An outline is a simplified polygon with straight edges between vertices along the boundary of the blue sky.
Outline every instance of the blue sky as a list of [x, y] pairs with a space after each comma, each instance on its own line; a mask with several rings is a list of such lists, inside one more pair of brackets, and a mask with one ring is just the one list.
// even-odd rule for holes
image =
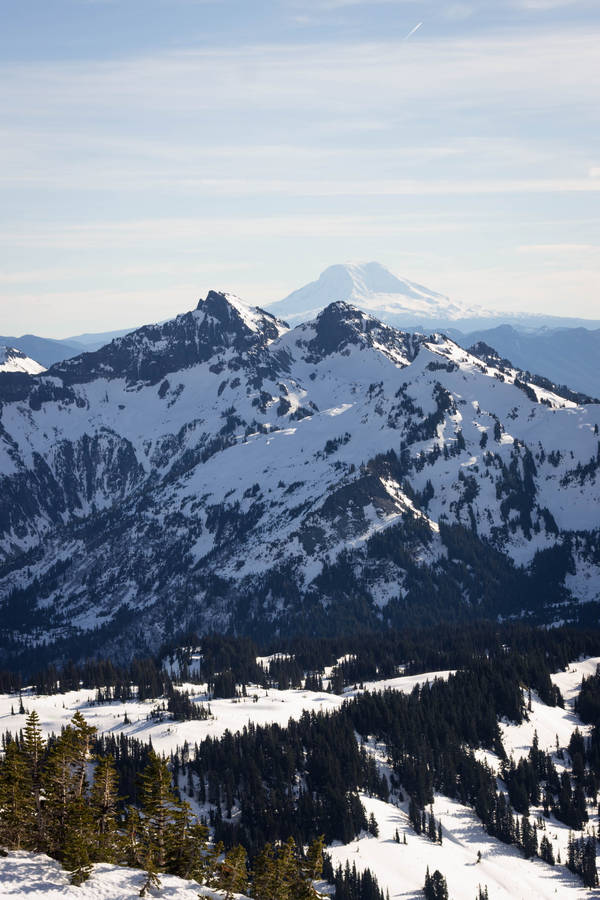
[[229, 290], [262, 305], [279, 299], [336, 261], [374, 259], [455, 299], [488, 307], [600, 318], [600, 7], [597, 0], [385, 0], [282, 0], [266, 2], [227, 0], [22, 0], [4, 5], [0, 44], [0, 334], [29, 332], [57, 336], [137, 325], [187, 310], [211, 287]]

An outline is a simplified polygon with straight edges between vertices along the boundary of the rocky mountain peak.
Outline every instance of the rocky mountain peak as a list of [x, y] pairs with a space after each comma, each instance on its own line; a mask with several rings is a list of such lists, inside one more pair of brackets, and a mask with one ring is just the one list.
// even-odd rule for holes
[[244, 335], [259, 334], [269, 341], [274, 339], [287, 329], [287, 325], [271, 314], [258, 307], [250, 307], [232, 293], [210, 290], [205, 299], [198, 302], [197, 311], [220, 323], [223, 328], [235, 332], [240, 336]]
[[170, 373], [203, 363], [228, 351], [241, 354], [253, 348], [266, 348], [269, 343], [285, 331], [287, 326], [265, 311], [247, 306], [235, 295], [211, 290], [205, 300], [200, 300], [195, 310], [159, 324], [148, 325], [115, 339], [94, 352], [82, 354], [52, 367], [52, 374], [58, 376], [66, 383], [85, 383], [97, 378], [124, 378], [130, 383], [156, 383]]
[[312, 325], [315, 333], [308, 345], [311, 354], [316, 357], [328, 356], [335, 353], [346, 353], [351, 345], [363, 348], [376, 348], [395, 363], [405, 365], [413, 359], [418, 351], [419, 339], [412, 335], [388, 326], [349, 303], [342, 301], [338, 301], [330, 304], [321, 311]]

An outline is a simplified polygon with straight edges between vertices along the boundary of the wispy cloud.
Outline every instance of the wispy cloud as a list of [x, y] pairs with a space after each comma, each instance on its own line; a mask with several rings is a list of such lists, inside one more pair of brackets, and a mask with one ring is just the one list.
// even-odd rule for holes
[[[2, 106], [4, 115], [17, 116], [25, 109], [41, 121], [79, 110], [84, 121], [110, 116], [114, 120], [125, 113], [137, 119], [151, 111], [171, 119], [183, 113], [236, 110], [296, 110], [352, 113], [387, 109], [388, 114], [401, 115], [407, 103], [432, 97], [438, 107], [450, 103], [454, 108], [486, 101], [489, 106], [512, 99], [522, 109], [556, 108], [557, 103], [572, 101], [582, 106], [594, 99], [599, 29], [458, 40], [429, 39], [413, 46], [410, 42], [376, 42], [341, 46], [337, 44], [244, 47], [233, 50], [208, 50], [170, 53], [157, 56], [97, 63], [5, 65], [0, 68], [4, 88]], [[248, 127], [252, 125], [246, 114], [243, 120]]]
[[70, 225], [31, 225], [20, 230], [0, 231], [0, 240], [7, 246], [75, 249], [92, 249], [129, 246], [170, 245], [186, 242], [187, 252], [194, 252], [189, 242], [207, 237], [231, 239], [249, 237], [279, 238], [283, 237], [382, 236], [422, 233], [431, 234], [456, 230], [461, 225], [442, 221], [422, 224], [398, 221], [397, 217], [369, 215], [324, 215], [317, 214], [257, 217], [160, 218], [90, 224], [85, 221]]
[[531, 244], [521, 245], [516, 248], [519, 253], [534, 254], [539, 254], [545, 256], [552, 256], [555, 254], [566, 255], [572, 257], [591, 254], [597, 256], [600, 266], [600, 244], [568, 243], [552, 243], [550, 244]]
[[[497, 286], [467, 275], [480, 265], [490, 272], [504, 264], [543, 275], [547, 304], [559, 301], [568, 279], [551, 282], [547, 271], [553, 254], [566, 272], [572, 261], [588, 273], [585, 291], [595, 285], [593, 249], [600, 240], [600, 226], [593, 216], [600, 179], [596, 148], [600, 119], [598, 102], [600, 22], [567, 17], [552, 0], [460, 0], [445, 4], [421, 0], [290, 0], [275, 4], [261, 45], [249, 41], [256, 28], [246, 28], [240, 41], [222, 28], [175, 35], [123, 46], [110, 58], [35, 59], [29, 49], [21, 61], [0, 64], [0, 187], [0, 233], [6, 260], [0, 264], [3, 310], [17, 307], [16, 298], [29, 296], [30, 330], [36, 330], [44, 296], [49, 293], [48, 322], [62, 290], [75, 313], [75, 293], [96, 279], [118, 296], [152, 294], [157, 305], [172, 286], [177, 299], [203, 275], [191, 266], [250, 262], [262, 271], [239, 270], [236, 288], [287, 281], [290, 289], [318, 273], [316, 266], [355, 255], [392, 259], [401, 252], [412, 265], [407, 274], [442, 290], [460, 296], [458, 277], [483, 290], [475, 302], [486, 302]], [[289, 27], [293, 14], [309, 17], [306, 31]], [[515, 251], [515, 245], [566, 249]], [[417, 40], [404, 38], [422, 20]], [[321, 31], [309, 30], [315, 20], [330, 24]], [[87, 46], [103, 53], [106, 44], [100, 40]], [[144, 0], [126, 0], [142, 12]], [[507, 278], [522, 302], [528, 298]]]

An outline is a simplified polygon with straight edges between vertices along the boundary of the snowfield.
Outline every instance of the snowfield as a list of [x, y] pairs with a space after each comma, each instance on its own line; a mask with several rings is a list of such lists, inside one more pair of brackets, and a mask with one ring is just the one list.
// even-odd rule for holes
[[[86, 689], [59, 694], [38, 696], [27, 690], [22, 693], [23, 702], [26, 713], [19, 715], [19, 695], [0, 695], [0, 733], [6, 731], [17, 732], [24, 726], [26, 715], [34, 709], [38, 713], [44, 734], [58, 733], [70, 720], [76, 711], [80, 711], [89, 723], [97, 728], [99, 734], [123, 734], [145, 742], [151, 741], [156, 751], [166, 754], [187, 742], [191, 745], [208, 737], [218, 738], [227, 730], [235, 734], [251, 723], [258, 725], [277, 724], [285, 726], [290, 719], [298, 719], [304, 711], [315, 712], [338, 709], [346, 698], [361, 691], [350, 687], [343, 695], [303, 690], [277, 690], [248, 685], [246, 698], [208, 700], [205, 686], [184, 683], [180, 690], [188, 691], [194, 701], [210, 706], [213, 719], [180, 722], [168, 721], [159, 722], [149, 718], [150, 711], [157, 705], [157, 700], [95, 703], [95, 691]], [[365, 683], [363, 690], [381, 690], [390, 689], [410, 693], [416, 684], [427, 682], [436, 678], [447, 678], [450, 672], [442, 671]], [[130, 722], [124, 725], [125, 713]]]

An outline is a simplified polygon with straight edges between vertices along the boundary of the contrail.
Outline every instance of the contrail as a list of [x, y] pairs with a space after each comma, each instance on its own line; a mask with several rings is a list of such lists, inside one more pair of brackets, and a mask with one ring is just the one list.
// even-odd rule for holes
[[419, 22], [415, 27], [411, 29], [407, 35], [406, 34], [405, 40], [408, 40], [423, 24], [423, 22]]

